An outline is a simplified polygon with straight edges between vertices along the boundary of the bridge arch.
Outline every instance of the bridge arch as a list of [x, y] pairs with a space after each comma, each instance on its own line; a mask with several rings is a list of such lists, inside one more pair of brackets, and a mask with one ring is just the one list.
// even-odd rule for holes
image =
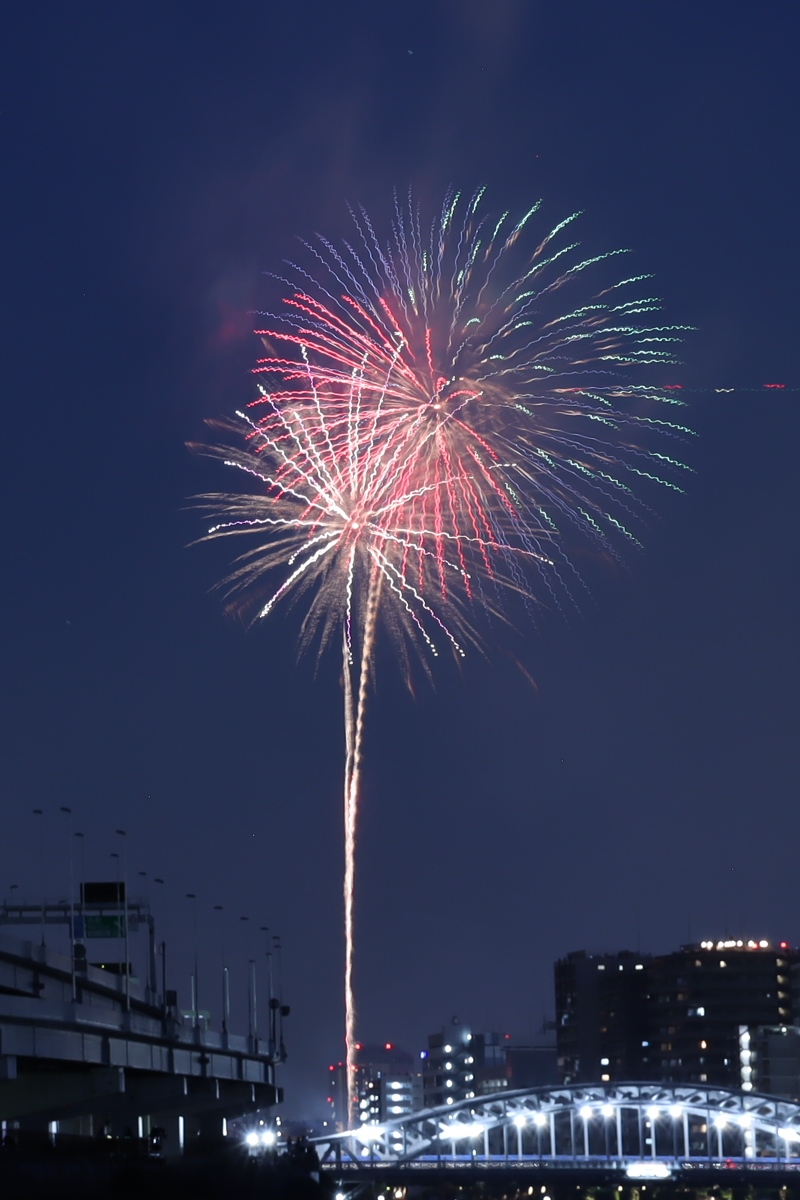
[[657, 1177], [660, 1163], [760, 1162], [800, 1166], [800, 1105], [786, 1099], [707, 1086], [630, 1083], [539, 1088], [496, 1093], [447, 1106], [420, 1111], [315, 1140], [322, 1165], [342, 1169], [398, 1165], [559, 1164], [600, 1164], [624, 1169], [634, 1162]]

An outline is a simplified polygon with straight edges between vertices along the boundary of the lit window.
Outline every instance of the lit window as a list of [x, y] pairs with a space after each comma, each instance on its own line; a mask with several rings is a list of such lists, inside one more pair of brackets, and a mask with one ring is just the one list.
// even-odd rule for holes
[[728, 965], [727, 964], [725, 960], [720, 960], [719, 963], [720, 968], [724, 968]]
[[609, 1060], [606, 1056], [605, 1058], [601, 1058], [600, 1063], [601, 1066], [608, 1066], [609, 1064]]

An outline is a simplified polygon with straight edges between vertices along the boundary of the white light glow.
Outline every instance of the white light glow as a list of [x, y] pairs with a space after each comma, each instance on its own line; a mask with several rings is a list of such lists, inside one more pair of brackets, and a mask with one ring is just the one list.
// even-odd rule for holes
[[368, 1144], [371, 1142], [379, 1140], [383, 1137], [385, 1131], [381, 1125], [368, 1125], [364, 1124], [357, 1129], [353, 1131], [353, 1136], [363, 1143]]
[[656, 1160], [644, 1160], [630, 1163], [626, 1168], [626, 1177], [634, 1179], [664, 1179], [670, 1177], [670, 1172], [667, 1164]]
[[256, 1147], [259, 1143], [259, 1139], [258, 1135], [255, 1131], [251, 1131], [246, 1134], [245, 1139], [246, 1144], [250, 1147]]
[[485, 1125], [479, 1122], [463, 1123], [455, 1122], [451, 1124], [442, 1124], [441, 1127], [442, 1132], [441, 1136], [453, 1140], [460, 1140], [466, 1138], [474, 1138], [482, 1135], [485, 1131]]
[[580, 1108], [579, 1113], [581, 1117], [585, 1120], [591, 1119], [592, 1114], [592, 1110], [590, 1106], [585, 1105]]
[[547, 1118], [545, 1114], [540, 1112], [534, 1114], [533, 1120], [536, 1126], [540, 1127], [544, 1126], [547, 1122]]
[[601, 1112], [602, 1116], [608, 1119], [614, 1116], [615, 1110], [613, 1105], [609, 1104], [604, 1104], [601, 1108]]
[[677, 1104], [673, 1104], [669, 1109], [670, 1116], [674, 1119], [679, 1119], [683, 1114], [683, 1109], [681, 1105]]
[[527, 1123], [525, 1116], [521, 1114], [516, 1114], [513, 1119], [513, 1124], [519, 1129], [523, 1128]]

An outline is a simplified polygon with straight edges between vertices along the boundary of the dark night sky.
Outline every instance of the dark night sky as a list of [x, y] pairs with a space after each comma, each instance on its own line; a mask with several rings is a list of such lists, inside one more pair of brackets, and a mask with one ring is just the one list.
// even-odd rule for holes
[[214, 585], [232, 556], [228, 546], [188, 547], [202, 527], [186, 498], [228, 484], [213, 463], [191, 457], [184, 444], [253, 394], [247, 369], [259, 348], [248, 312], [269, 303], [269, 270], [308, 232], [346, 233], [346, 199], [386, 215], [394, 184], [438, 201], [447, 185], [488, 185], [491, 207], [519, 212], [541, 195], [552, 223], [578, 207], [587, 248], [631, 247], [637, 270], [653, 272], [671, 320], [695, 325], [674, 378], [691, 390], [697, 441], [685, 450], [695, 471], [685, 498], [667, 497], [629, 571], [588, 571], [592, 596], [579, 617], [546, 619], [514, 644], [537, 683], [532, 688], [502, 652], [442, 670], [412, 698], [383, 658], [369, 723], [359, 874], [357, 980], [361, 1036], [416, 1047], [450, 1015], [525, 1036], [551, 1011], [551, 960], [575, 947], [668, 949], [691, 938], [739, 933], [800, 940], [797, 900], [797, 511], [798, 145], [797, 6], [788, 0], [756, 6], [665, 0], [418, 0], [402, 3], [47, 3], [7, 6], [2, 36], [4, 514], [1, 895], [66, 894], [66, 804], [85, 835], [87, 873], [108, 877], [117, 827], [127, 828], [129, 871], [164, 876], [155, 902], [184, 1004], [188, 1005], [190, 891], [197, 892], [207, 1002], [215, 1001], [220, 932], [212, 906], [225, 905], [222, 932], [242, 962], [260, 948], [256, 927], [266, 923], [283, 937], [291, 1060], [285, 1078], [293, 1111], [319, 1109], [326, 1063], [341, 1055], [341, 701], [336, 662], [295, 661], [296, 614], [281, 612], [250, 633], [224, 616]]

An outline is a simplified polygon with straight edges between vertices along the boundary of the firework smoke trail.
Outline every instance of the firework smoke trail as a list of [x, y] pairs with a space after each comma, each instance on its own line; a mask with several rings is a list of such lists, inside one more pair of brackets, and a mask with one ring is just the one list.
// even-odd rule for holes
[[[478, 193], [467, 199], [453, 192], [434, 221], [426, 225], [412, 199], [396, 203], [390, 238], [382, 243], [363, 209], [353, 213], [354, 238], [337, 246], [322, 237], [305, 244], [305, 263], [287, 264], [283, 305], [262, 322], [265, 355], [254, 368], [260, 394], [226, 431], [227, 443], [198, 448], [239, 471], [243, 490], [204, 498], [216, 518], [207, 537], [242, 535], [254, 540], [228, 580], [232, 602], [258, 620], [283, 601], [307, 595], [300, 642], [325, 647], [338, 631], [343, 643], [345, 718], [345, 864], [346, 1010], [348, 1066], [353, 1067], [355, 1019], [353, 975], [355, 847], [365, 706], [378, 623], [389, 632], [402, 667], [408, 671], [412, 650], [427, 668], [443, 647], [461, 658], [469, 646], [480, 648], [485, 620], [505, 620], [505, 597], [519, 596], [532, 616], [538, 603], [560, 607], [582, 583], [570, 557], [574, 545], [591, 545], [605, 557], [619, 557], [618, 545], [635, 542], [640, 490], [654, 486], [681, 490], [674, 478], [684, 469], [668, 443], [691, 432], [668, 415], [682, 402], [670, 389], [636, 381], [634, 371], [672, 363], [681, 328], [659, 322], [660, 301], [642, 292], [645, 276], [631, 275], [593, 291], [585, 285], [618, 251], [582, 258], [577, 241], [564, 241], [577, 213], [530, 243], [538, 204], [514, 223], [507, 213], [490, 222]], [[357, 701], [351, 673], [359, 661]]]
[[374, 570], [370, 582], [359, 675], [358, 702], [354, 712], [351, 669], [346, 646], [343, 662], [347, 756], [344, 791], [345, 868], [344, 877], [345, 950], [345, 1034], [348, 1108], [349, 1120], [353, 1115], [356, 1038], [356, 1011], [353, 981], [354, 953], [354, 911], [356, 839], [364, 724], [372, 655], [377, 625], [381, 586], [381, 575]]

